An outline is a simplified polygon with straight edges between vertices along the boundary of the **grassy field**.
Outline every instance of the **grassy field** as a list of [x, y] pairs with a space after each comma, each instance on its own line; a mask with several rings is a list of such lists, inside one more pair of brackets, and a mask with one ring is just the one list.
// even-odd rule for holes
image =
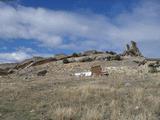
[[28, 80], [5, 78], [0, 78], [0, 120], [160, 120], [160, 79], [160, 75], [144, 75], [132, 76], [120, 75], [111, 75], [107, 77], [87, 78], [76, 78], [72, 77], [64, 79], [59, 79], [53, 78], [47, 79], [44, 77]]

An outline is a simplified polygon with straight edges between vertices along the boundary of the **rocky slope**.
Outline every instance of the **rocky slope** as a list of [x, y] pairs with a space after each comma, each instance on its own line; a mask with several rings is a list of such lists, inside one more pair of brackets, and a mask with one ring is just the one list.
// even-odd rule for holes
[[[145, 72], [147, 71], [149, 67], [155, 69], [157, 69], [152, 67], [157, 67], [159, 70], [159, 63], [155, 61], [160, 61], [157, 59], [147, 59], [143, 57], [136, 44], [134, 41], [131, 41], [131, 46], [127, 45], [127, 50], [124, 51], [123, 54], [116, 54], [116, 53], [111, 51], [111, 52], [105, 51], [107, 52], [101, 52], [94, 50], [86, 51], [82, 53], [77, 54], [75, 53], [71, 55], [58, 54], [53, 57], [46, 58], [40, 57], [34, 57], [30, 59], [25, 60], [19, 63], [3, 64], [0, 65], [0, 74], [1, 76], [12, 75], [30, 74], [37, 73], [39, 71], [43, 73], [42, 71], [46, 69], [45, 73], [50, 72], [54, 69], [52, 69], [53, 67], [56, 71], [60, 65], [65, 70], [65, 66], [72, 66], [74, 70], [74, 66], [79, 66], [78, 70], [79, 69], [83, 69], [84, 71], [89, 70], [92, 66], [99, 65], [103, 67], [103, 69], [109, 70], [106, 67], [111, 66], [116, 67], [117, 71], [121, 68], [117, 68], [121, 66], [122, 71], [130, 71], [130, 68], [133, 68], [137, 70], [137, 72], [141, 71]], [[151, 63], [157, 65], [147, 65], [150, 64], [150, 61], [154, 61]], [[70, 71], [71, 68], [69, 67], [68, 70], [66, 68], [66, 72]], [[69, 73], [73, 75], [73, 72]], [[44, 68], [43, 69], [43, 70], [40, 69]]]
[[[0, 119], [3, 120], [148, 120], [160, 120], [160, 74], [159, 65], [160, 67], [159, 59], [150, 59], [143, 57], [137, 49], [135, 51], [130, 49], [124, 54], [117, 54], [114, 52], [99, 52], [94, 50], [88, 51], [78, 54], [68, 55], [60, 54], [48, 58], [36, 57], [14, 64], [0, 64]], [[90, 76], [75, 76], [75, 73], [87, 72], [92, 70], [94, 67], [93, 72], [99, 72], [107, 72], [107, 74], [98, 74]], [[100, 65], [101, 69], [98, 69]]]

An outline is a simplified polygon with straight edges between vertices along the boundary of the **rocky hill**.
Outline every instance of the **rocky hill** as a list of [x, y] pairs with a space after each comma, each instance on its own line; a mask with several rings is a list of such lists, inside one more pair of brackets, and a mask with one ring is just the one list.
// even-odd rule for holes
[[[71, 55], [60, 54], [56, 55], [53, 57], [46, 58], [40, 57], [34, 57], [30, 59], [25, 60], [19, 63], [1, 64], [0, 65], [0, 75], [2, 76], [15, 74], [17, 75], [21, 75], [22, 73], [29, 74], [29, 72], [33, 74], [34, 73], [36, 73], [42, 69], [46, 69], [46, 67], [50, 68], [50, 70], [46, 70], [46, 74], [53, 70], [52, 67], [54, 68], [56, 66], [60, 66], [65, 69], [65, 66], [73, 66], [73, 70], [74, 69], [74, 65], [79, 65], [79, 69], [83, 69], [84, 71], [89, 70], [90, 70], [91, 67], [96, 65], [100, 65], [102, 68], [107, 70], [107, 67], [117, 67], [117, 73], [120, 68], [121, 68], [121, 72], [124, 71], [128, 71], [133, 70], [129, 68], [133, 68], [137, 70], [137, 72], [141, 71], [146, 72], [150, 70], [148, 69], [156, 69], [158, 73], [159, 69], [159, 59], [150, 59], [143, 57], [143, 56], [136, 44], [136, 42], [132, 41], [131, 40], [131, 45], [130, 47], [127, 43], [126, 48], [126, 49], [122, 54], [118, 54], [114, 52], [110, 51], [103, 52], [94, 50], [91, 50], [80, 53], [74, 53]], [[154, 65], [149, 65], [151, 60]], [[70, 71], [70, 68], [67, 69], [66, 72]], [[111, 70], [111, 69], [107, 71], [105, 72], [110, 72]], [[73, 74], [74, 70], [69, 74]], [[81, 66], [84, 65], [83, 67]], [[83, 71], [78, 71], [81, 72]]]
[[160, 119], [160, 79], [160, 63], [158, 59], [145, 58], [137, 47], [136, 43], [132, 41], [130, 46], [129, 44], [126, 49], [121, 55], [111, 51], [104, 52], [93, 50], [87, 51], [80, 53], [75, 53], [71, 55], [59, 54], [49, 58], [35, 57], [23, 61], [19, 63], [4, 64], [0, 64], [0, 119], [7, 120], [119, 120], [127, 119], [132, 120], [136, 119], [143, 120], [149, 119], [150, 120], [156, 120]]

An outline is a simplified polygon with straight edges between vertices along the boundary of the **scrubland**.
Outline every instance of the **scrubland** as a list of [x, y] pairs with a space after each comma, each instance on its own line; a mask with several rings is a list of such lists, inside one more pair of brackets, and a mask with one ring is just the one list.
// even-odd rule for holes
[[0, 119], [3, 120], [160, 120], [160, 74], [152, 74], [130, 75], [130, 76], [119, 74], [115, 74], [113, 75], [96, 77], [80, 78], [71, 77], [60, 79], [52, 77], [46, 79], [46, 76], [28, 80], [23, 80], [19, 78], [5, 77], [0, 78]]

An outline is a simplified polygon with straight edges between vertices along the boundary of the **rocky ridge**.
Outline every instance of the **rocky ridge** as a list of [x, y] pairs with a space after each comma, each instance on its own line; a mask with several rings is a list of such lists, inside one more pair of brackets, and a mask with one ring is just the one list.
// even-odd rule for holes
[[[142, 54], [137, 46], [136, 42], [132, 41], [131, 40], [131, 45], [126, 44], [127, 48], [122, 54], [118, 54], [114, 52], [110, 51], [103, 52], [95, 50], [83, 51], [85, 52], [79, 53], [73, 53], [72, 55], [58, 54], [53, 57], [44, 58], [42, 57], [34, 57], [30, 59], [25, 60], [19, 63], [3, 64], [0, 65], [0, 75], [3, 76], [4, 76], [15, 73], [19, 73], [20, 70], [21, 72], [21, 73], [25, 73], [26, 69], [28, 72], [30, 69], [30, 68], [50, 63], [55, 62], [58, 64], [63, 64], [76, 63], [80, 63], [98, 61], [102, 61], [100, 62], [109, 61], [123, 61], [126, 59], [130, 60], [130, 61], [134, 62], [139, 66], [145, 65], [149, 60], [150, 59], [144, 58]], [[151, 67], [156, 67], [160, 65], [158, 64], [154, 65]], [[47, 73], [46, 70], [44, 74], [42, 71], [42, 76], [46, 74]], [[41, 73], [40, 71], [40, 75], [41, 77]], [[154, 60], [151, 61], [155, 61], [155, 58]], [[25, 72], [22, 72], [23, 70]], [[150, 66], [152, 65], [147, 65]], [[156, 60], [158, 60], [157, 58]], [[31, 72], [33, 72], [32, 70]]]

